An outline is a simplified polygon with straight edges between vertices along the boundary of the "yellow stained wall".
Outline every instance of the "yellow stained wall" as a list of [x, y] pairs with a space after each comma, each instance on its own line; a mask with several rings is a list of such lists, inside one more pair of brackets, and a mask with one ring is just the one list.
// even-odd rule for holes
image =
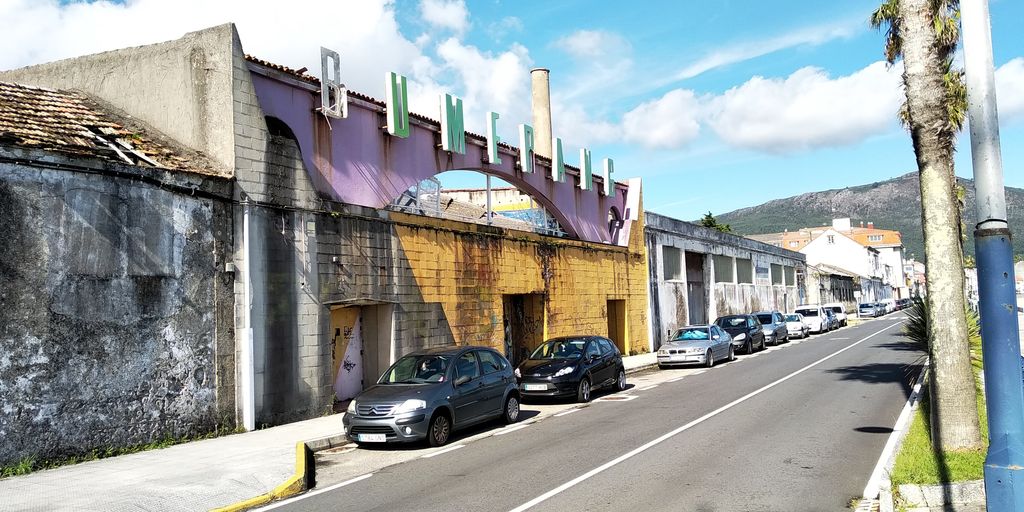
[[399, 240], [423, 301], [441, 303], [456, 343], [491, 346], [501, 350], [504, 346], [504, 294], [546, 294], [546, 312], [543, 324], [544, 338], [576, 334], [608, 335], [607, 300], [618, 299], [626, 300], [626, 346], [619, 347], [625, 355], [649, 352], [647, 325], [647, 284], [648, 274], [642, 213], [632, 227], [628, 248], [548, 237], [533, 234], [447, 220], [391, 212]]

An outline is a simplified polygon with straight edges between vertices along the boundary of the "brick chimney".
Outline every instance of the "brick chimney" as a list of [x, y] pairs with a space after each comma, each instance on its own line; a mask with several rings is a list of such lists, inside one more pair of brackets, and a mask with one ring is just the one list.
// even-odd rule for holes
[[874, 229], [874, 225], [873, 222], [869, 221], [867, 224], [867, 228], [870, 229]]
[[860, 227], [863, 228], [864, 226], [864, 221], [860, 221]]

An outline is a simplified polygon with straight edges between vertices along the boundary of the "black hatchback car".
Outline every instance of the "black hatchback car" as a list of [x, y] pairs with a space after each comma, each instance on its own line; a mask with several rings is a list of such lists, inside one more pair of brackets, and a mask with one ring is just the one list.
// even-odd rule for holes
[[530, 356], [516, 368], [515, 373], [520, 385], [520, 393], [525, 397], [575, 397], [577, 401], [588, 402], [594, 389], [611, 386], [620, 391], [626, 389], [626, 378], [621, 354], [611, 341], [604, 337], [583, 335], [562, 337], [549, 340], [538, 346]]
[[742, 349], [745, 353], [750, 354], [757, 350], [765, 349], [765, 338], [762, 326], [756, 316], [747, 314], [742, 315], [729, 315], [720, 317], [715, 320], [715, 324], [727, 332], [732, 336], [734, 348], [738, 349]]

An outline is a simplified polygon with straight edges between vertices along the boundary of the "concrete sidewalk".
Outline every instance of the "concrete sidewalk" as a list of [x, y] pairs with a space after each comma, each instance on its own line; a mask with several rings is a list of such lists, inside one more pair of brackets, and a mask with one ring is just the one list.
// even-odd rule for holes
[[0, 480], [0, 511], [204, 511], [232, 504], [270, 491], [290, 477], [295, 472], [296, 442], [343, 435], [340, 415], [333, 415], [257, 431], [192, 442], [165, 448], [73, 465]]

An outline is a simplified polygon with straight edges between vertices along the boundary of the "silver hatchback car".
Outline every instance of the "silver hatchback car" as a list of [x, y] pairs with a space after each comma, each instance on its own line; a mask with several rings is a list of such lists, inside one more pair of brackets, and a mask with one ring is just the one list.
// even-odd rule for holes
[[446, 444], [454, 430], [498, 418], [507, 423], [518, 421], [520, 410], [520, 395], [512, 367], [502, 355], [489, 348], [464, 346], [433, 349], [414, 352], [399, 359], [381, 377], [375, 385], [365, 390], [351, 401], [342, 421], [348, 438], [360, 444], [417, 441], [425, 439], [434, 447]]

